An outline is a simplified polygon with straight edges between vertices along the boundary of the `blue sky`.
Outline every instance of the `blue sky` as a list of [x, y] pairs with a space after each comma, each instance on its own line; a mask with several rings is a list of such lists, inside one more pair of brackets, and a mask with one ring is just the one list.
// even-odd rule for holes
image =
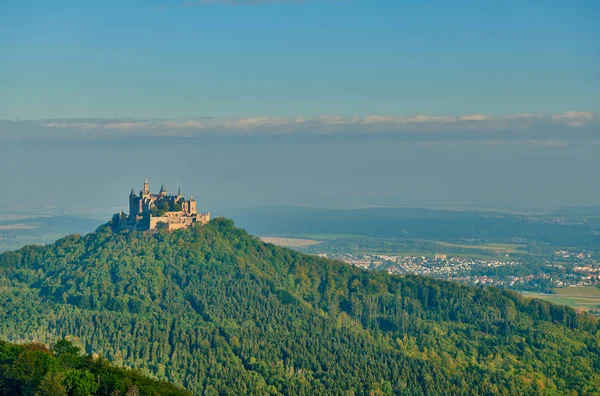
[[317, 117], [323, 114], [345, 116], [432, 114], [437, 115], [544, 113], [556, 114], [571, 110], [597, 112], [600, 108], [600, 3], [596, 1], [319, 1], [263, 1], [243, 3], [222, 1], [200, 2], [190, 6], [177, 1], [55, 1], [5, 0], [0, 2], [0, 119], [98, 118], [263, 117]]
[[198, 197], [201, 210], [268, 205], [358, 206], [381, 205], [428, 205], [542, 209], [581, 204], [597, 204], [600, 191], [600, 1], [502, 1], [270, 0], [252, 1], [218, 0], [188, 3], [166, 0], [39, 1], [0, 0], [0, 178], [6, 191], [18, 192], [0, 197], [0, 207], [40, 204], [39, 191], [44, 191], [44, 205], [126, 208], [128, 192], [147, 176], [156, 185], [164, 184]]

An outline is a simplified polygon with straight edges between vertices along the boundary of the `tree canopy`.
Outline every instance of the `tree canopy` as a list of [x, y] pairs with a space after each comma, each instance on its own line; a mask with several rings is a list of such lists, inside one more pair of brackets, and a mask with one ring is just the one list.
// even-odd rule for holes
[[13, 341], [55, 343], [59, 355], [64, 348], [56, 341], [66, 336], [75, 337], [86, 353], [99, 352], [117, 365], [124, 365], [182, 386], [196, 394], [348, 394], [530, 394], [563, 393], [596, 394], [600, 388], [600, 334], [597, 320], [566, 307], [523, 297], [511, 291], [462, 285], [416, 276], [391, 276], [385, 273], [368, 272], [340, 263], [266, 244], [233, 225], [230, 220], [219, 218], [210, 223], [172, 232], [115, 231], [108, 223], [87, 236], [71, 235], [45, 247], [30, 246], [0, 255], [0, 337]]
[[32, 343], [19, 345], [0, 341], [0, 394], [6, 395], [73, 396], [104, 395], [158, 395], [184, 396], [190, 394], [166, 382], [148, 378], [137, 371], [116, 367], [110, 364], [107, 359], [97, 356], [82, 356], [79, 349], [66, 339], [60, 339], [50, 348], [40, 343]]

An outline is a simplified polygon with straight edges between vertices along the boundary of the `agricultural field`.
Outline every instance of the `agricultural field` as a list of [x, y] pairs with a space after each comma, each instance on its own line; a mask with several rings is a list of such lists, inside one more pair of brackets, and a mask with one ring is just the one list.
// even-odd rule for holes
[[288, 238], [310, 239], [320, 241], [330, 241], [338, 239], [358, 237], [364, 237], [364, 235], [354, 234], [335, 234], [315, 233], [310, 234], [286, 234], [281, 236]]
[[575, 287], [555, 288], [554, 290], [557, 294], [552, 294], [529, 292], [522, 292], [522, 294], [528, 297], [541, 299], [560, 305], [566, 305], [576, 309], [587, 310], [600, 310], [600, 288], [589, 286], [584, 287]]
[[491, 243], [476, 245], [455, 244], [451, 243], [443, 242], [437, 242], [440, 246], [451, 247], [455, 247], [471, 249], [478, 249], [489, 250], [496, 253], [522, 253], [526, 250], [527, 246], [526, 244], [513, 244], [495, 243]]
[[299, 247], [310, 246], [318, 244], [322, 242], [317, 240], [307, 239], [294, 238], [280, 237], [260, 237], [261, 240], [266, 243], [271, 243], [278, 246], [287, 247]]

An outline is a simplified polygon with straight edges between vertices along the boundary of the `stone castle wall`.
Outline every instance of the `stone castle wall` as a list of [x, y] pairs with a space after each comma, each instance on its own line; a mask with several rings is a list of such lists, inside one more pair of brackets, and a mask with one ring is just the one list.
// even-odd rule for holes
[[[196, 223], [204, 224], [210, 221], [210, 213], [201, 214], [196, 212], [196, 200], [192, 197], [187, 201], [178, 191], [177, 195], [168, 195], [163, 185], [159, 194], [151, 194], [147, 178], [144, 184], [144, 188], [138, 196], [134, 193], [133, 187], [129, 197], [129, 203], [130, 213], [128, 218], [124, 213], [121, 215], [116, 215], [116, 220], [120, 228], [134, 228], [144, 230], [150, 230], [158, 228], [172, 230], [188, 227]], [[182, 210], [167, 212], [162, 216], [151, 216], [152, 207], [161, 206], [165, 201], [171, 209], [176, 204], [180, 204]]]
[[168, 212], [163, 216], [157, 217], [153, 216], [149, 216], [149, 220], [148, 229], [165, 228], [163, 229], [173, 230], [188, 227], [196, 223], [205, 224], [210, 221], [210, 213], [203, 214], [189, 215], [182, 211], [183, 212]]

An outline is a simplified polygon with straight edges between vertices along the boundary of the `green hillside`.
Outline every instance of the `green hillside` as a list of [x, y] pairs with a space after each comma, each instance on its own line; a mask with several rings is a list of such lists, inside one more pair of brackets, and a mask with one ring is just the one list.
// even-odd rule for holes
[[169, 233], [115, 232], [107, 224], [88, 236], [69, 236], [43, 248], [30, 246], [0, 255], [0, 337], [12, 341], [32, 341], [50, 343], [66, 335], [78, 337], [87, 353], [100, 352], [115, 364], [130, 366], [185, 387], [196, 394], [305, 394], [478, 394], [600, 394], [600, 333], [596, 320], [571, 309], [492, 288], [476, 288], [414, 276], [400, 277], [364, 271], [350, 266], [266, 244], [221, 217], [204, 226]]
[[104, 358], [97, 356], [82, 356], [79, 349], [66, 339], [60, 339], [49, 349], [44, 344], [33, 343], [22, 345], [12, 344], [0, 341], [0, 394], [5, 395], [73, 396], [104, 395], [130, 395], [183, 396], [190, 395], [187, 391], [181, 390], [166, 382], [153, 380], [135, 371], [113, 366]]

